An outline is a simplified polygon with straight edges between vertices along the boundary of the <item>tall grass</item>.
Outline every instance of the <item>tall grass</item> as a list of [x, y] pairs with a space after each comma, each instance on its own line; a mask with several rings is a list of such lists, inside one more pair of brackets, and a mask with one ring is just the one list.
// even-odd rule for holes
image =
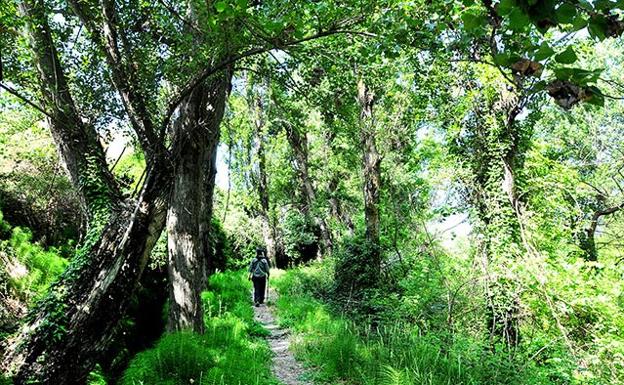
[[209, 291], [203, 293], [205, 312], [206, 333], [202, 336], [188, 332], [165, 334], [152, 349], [140, 353], [132, 360], [121, 381], [121, 385], [169, 385], [186, 384], [209, 385], [273, 385], [277, 383], [270, 372], [271, 354], [266, 342], [260, 337], [267, 333], [253, 318], [253, 310], [250, 303], [250, 286], [241, 272], [226, 272], [212, 276], [209, 283]]
[[310, 277], [316, 273], [313, 268], [308, 275], [305, 270], [289, 271], [273, 281], [281, 294], [277, 306], [280, 323], [294, 330], [294, 347], [297, 356], [314, 369], [316, 382], [331, 384], [340, 383], [370, 385], [398, 385], [407, 384], [430, 385], [502, 385], [561, 384], [565, 382], [551, 381], [545, 372], [538, 370], [528, 362], [510, 358], [507, 354], [493, 355], [485, 344], [468, 336], [453, 336], [436, 333], [422, 334], [416, 326], [404, 323], [387, 323], [371, 327], [369, 323], [363, 322], [358, 323], [331, 311], [327, 304], [307, 293], [304, 287], [313, 287], [317, 293], [322, 283], [310, 286]]

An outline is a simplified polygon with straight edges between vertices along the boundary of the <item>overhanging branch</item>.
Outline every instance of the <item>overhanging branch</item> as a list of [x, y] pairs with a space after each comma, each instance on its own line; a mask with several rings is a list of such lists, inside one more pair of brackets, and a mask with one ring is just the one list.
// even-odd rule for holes
[[333, 35], [340, 34], [354, 34], [356, 31], [335, 29], [333, 30], [322, 31], [310, 36], [283, 43], [277, 43], [272, 46], [252, 48], [240, 54], [232, 56], [213, 66], [205, 68], [193, 77], [178, 93], [169, 104], [160, 129], [159, 138], [163, 137], [173, 114], [182, 101], [198, 86], [209, 77], [233, 64], [242, 59], [259, 54], [265, 53], [274, 49], [282, 49], [306, 42]]

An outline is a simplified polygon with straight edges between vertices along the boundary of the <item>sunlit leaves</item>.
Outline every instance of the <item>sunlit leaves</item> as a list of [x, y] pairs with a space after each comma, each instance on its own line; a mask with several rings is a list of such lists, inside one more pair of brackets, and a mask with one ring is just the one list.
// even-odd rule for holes
[[577, 14], [577, 10], [575, 6], [569, 3], [563, 3], [557, 8], [555, 12], [556, 18], [558, 23], [563, 24], [569, 24], [573, 23]]
[[485, 15], [477, 8], [473, 7], [462, 13], [461, 18], [463, 22], [465, 30], [473, 33], [483, 28], [487, 25], [487, 19]]
[[535, 60], [540, 61], [544, 60], [552, 56], [555, 52], [546, 42], [543, 42], [540, 46], [538, 50], [535, 52], [534, 57]]
[[568, 46], [564, 51], [560, 53], [555, 56], [555, 60], [559, 63], [564, 64], [571, 64], [577, 61], [577, 56], [574, 50], [571, 46]]

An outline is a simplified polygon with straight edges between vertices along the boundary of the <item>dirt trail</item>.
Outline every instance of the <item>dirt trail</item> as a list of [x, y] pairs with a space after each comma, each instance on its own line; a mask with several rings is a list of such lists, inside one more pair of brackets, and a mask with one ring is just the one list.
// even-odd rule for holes
[[[292, 353], [289, 349], [290, 343], [288, 330], [279, 327], [271, 311], [271, 307], [264, 305], [258, 307], [254, 307], [255, 319], [262, 324], [271, 333], [267, 338], [271, 349], [274, 353], [272, 369], [275, 376], [285, 385], [310, 385], [310, 383], [301, 379], [305, 371], [299, 362], [294, 357]], [[276, 293], [271, 290], [271, 298], [276, 298]]]

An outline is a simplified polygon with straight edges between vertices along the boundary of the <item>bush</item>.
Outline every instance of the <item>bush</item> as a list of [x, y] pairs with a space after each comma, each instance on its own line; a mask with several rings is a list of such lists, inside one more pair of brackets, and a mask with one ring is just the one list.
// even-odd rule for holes
[[353, 237], [345, 240], [340, 246], [335, 254], [336, 259], [335, 274], [335, 293], [338, 298], [342, 297], [347, 301], [359, 300], [368, 297], [367, 292], [379, 286], [379, 275], [378, 266], [371, 262], [374, 254], [376, 246], [372, 244], [362, 237]]
[[[469, 335], [459, 334], [451, 335], [441, 332], [423, 334], [419, 328], [410, 323], [392, 322], [382, 323], [372, 327], [370, 322], [363, 322], [363, 318], [357, 322], [333, 312], [329, 306], [303, 290], [307, 285], [304, 278], [311, 269], [311, 276], [318, 276], [318, 266], [288, 272], [275, 281], [281, 295], [277, 303], [280, 322], [296, 331], [294, 347], [298, 356], [316, 369], [318, 380], [328, 383], [343, 383], [373, 385], [419, 384], [430, 385], [486, 385], [570, 384], [560, 372], [556, 377], [550, 368], [539, 368], [530, 358], [530, 354], [519, 351], [514, 354], [491, 352], [487, 342]], [[570, 376], [570, 367], [566, 372]]]
[[296, 264], [307, 262], [316, 258], [318, 251], [318, 235], [320, 231], [309, 216], [296, 211], [289, 211], [286, 215], [283, 221], [283, 241], [286, 254], [290, 257], [290, 261]]
[[13, 275], [9, 281], [11, 286], [21, 299], [28, 301], [32, 300], [38, 295], [43, 294], [48, 287], [65, 269], [68, 263], [68, 260], [60, 256], [60, 252], [54, 248], [46, 249], [36, 243], [32, 243], [32, 235], [29, 230], [16, 227], [11, 231], [11, 237], [6, 241], [0, 242], [0, 250], [4, 250], [13, 261], [23, 265], [24, 270], [23, 273]]

